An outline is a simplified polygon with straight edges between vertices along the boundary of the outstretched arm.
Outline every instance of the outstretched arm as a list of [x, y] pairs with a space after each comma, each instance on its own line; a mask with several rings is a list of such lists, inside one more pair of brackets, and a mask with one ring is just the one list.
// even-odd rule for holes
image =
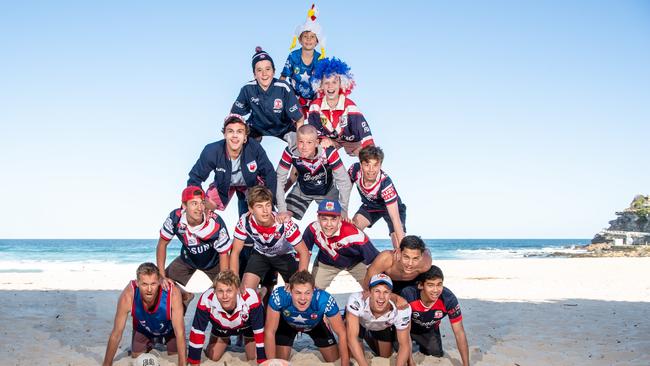
[[236, 238], [234, 238], [232, 248], [232, 250], [230, 254], [230, 263], [229, 267], [234, 273], [238, 275], [239, 273], [239, 259], [242, 248], [243, 250], [244, 243], [245, 242], [240, 239]]
[[357, 316], [347, 312], [345, 321], [346, 325], [346, 330], [349, 349], [352, 357], [355, 359], [359, 366], [368, 366], [368, 362], [365, 358], [363, 347], [359, 341], [359, 320]]
[[116, 313], [113, 328], [109, 337], [103, 362], [103, 366], [108, 366], [112, 365], [117, 348], [121, 340], [126, 321], [129, 313], [131, 309], [131, 305], [133, 300], [133, 293], [129, 283], [122, 292], [118, 301]]
[[393, 265], [393, 251], [382, 251], [375, 259], [372, 264], [368, 268], [364, 280], [362, 284], [364, 291], [368, 291], [368, 287], [370, 280], [374, 275], [385, 272], [387, 270]]
[[276, 357], [276, 349], [275, 334], [277, 330], [279, 323], [280, 317], [280, 313], [268, 306], [267, 310], [265, 326], [264, 331], [264, 336], [265, 352], [268, 359], [272, 359]]
[[174, 284], [171, 280], [167, 278], [165, 274], [166, 256], [166, 250], [168, 245], [171, 241], [160, 236], [157, 246], [156, 251], [156, 255], [157, 265], [159, 269], [160, 273], [161, 285], [164, 290], [168, 290]]
[[399, 345], [397, 354], [396, 365], [399, 366], [405, 366], [410, 363], [411, 353], [412, 343], [411, 345], [410, 329], [410, 325], [406, 329], [398, 330], [396, 332], [397, 340]]
[[330, 324], [332, 329], [336, 334], [338, 338], [338, 347], [340, 358], [340, 366], [350, 366], [350, 359], [348, 350], [348, 346], [346, 328], [342, 319], [341, 315], [337, 313], [337, 314], [332, 317], [328, 317]]
[[303, 240], [301, 240], [294, 248], [298, 254], [299, 260], [299, 271], [306, 270], [308, 269], [310, 257], [310, 253], [305, 244]]
[[172, 312], [171, 316], [172, 326], [174, 330], [178, 352], [178, 366], [185, 366], [187, 361], [184, 320], [184, 309], [182, 299], [182, 295], [177, 287], [176, 289], [171, 289]]
[[451, 324], [452, 329], [456, 340], [457, 347], [459, 351], [461, 358], [463, 366], [469, 366], [469, 353], [468, 344], [462, 320], [456, 322]]

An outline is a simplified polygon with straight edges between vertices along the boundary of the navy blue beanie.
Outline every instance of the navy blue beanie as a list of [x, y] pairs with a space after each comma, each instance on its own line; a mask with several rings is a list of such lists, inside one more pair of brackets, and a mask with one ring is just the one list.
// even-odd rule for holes
[[252, 58], [252, 64], [253, 72], [255, 72], [255, 66], [257, 62], [266, 60], [270, 61], [274, 71], [275, 69], [274, 63], [270, 55], [259, 46], [257, 46], [255, 50], [255, 53]]

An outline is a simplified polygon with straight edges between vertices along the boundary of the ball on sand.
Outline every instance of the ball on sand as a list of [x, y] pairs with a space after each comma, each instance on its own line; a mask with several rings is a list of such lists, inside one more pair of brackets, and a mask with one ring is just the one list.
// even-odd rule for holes
[[136, 366], [160, 366], [160, 364], [158, 358], [152, 354], [148, 353], [143, 353], [136, 358], [133, 365]]
[[291, 366], [291, 363], [285, 360], [281, 359], [269, 359], [259, 365], [262, 366]]

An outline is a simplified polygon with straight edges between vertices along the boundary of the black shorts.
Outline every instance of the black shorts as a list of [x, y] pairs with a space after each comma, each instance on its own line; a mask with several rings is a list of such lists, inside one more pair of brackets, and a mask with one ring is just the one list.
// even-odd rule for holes
[[217, 326], [215, 327], [213, 322], [211, 333], [212, 337], [225, 338], [232, 336], [237, 336], [242, 335], [247, 338], [253, 338], [254, 334], [251, 326], [244, 327], [235, 329], [224, 329]]
[[429, 355], [437, 357], [442, 357], [443, 353], [441, 337], [439, 329], [435, 327], [428, 331], [429, 332], [415, 333], [411, 332], [411, 339], [419, 346], [419, 351], [425, 355]]
[[[327, 347], [338, 344], [333, 334], [323, 319], [317, 326], [310, 330], [303, 332], [311, 337], [316, 347]], [[287, 323], [281, 314], [278, 327], [275, 335], [276, 345], [292, 347], [294, 342], [295, 337], [299, 331]]]
[[417, 291], [417, 276], [416, 279], [406, 281], [402, 280], [393, 280], [393, 287], [392, 292], [398, 295], [402, 296], [402, 291], [408, 287], [415, 287]]
[[[239, 260], [239, 275], [240, 279], [243, 278], [247, 265], [250, 259], [251, 255], [255, 251], [252, 246], [244, 246], [240, 253]], [[274, 287], [277, 283], [277, 271], [268, 271], [266, 275], [262, 277], [261, 283], [262, 287]]]
[[379, 331], [370, 331], [360, 325], [359, 328], [359, 336], [365, 340], [369, 347], [375, 355], [379, 355], [379, 349], [377, 343], [374, 341], [379, 341], [388, 342], [392, 344], [394, 349], [396, 349], [397, 340], [396, 335], [396, 328], [392, 326]]
[[[394, 230], [393, 224], [387, 210], [379, 211], [370, 211], [363, 205], [357, 210], [356, 214], [360, 215], [366, 218], [370, 223], [369, 227], [372, 227], [379, 219], [383, 218], [387, 225], [389, 230], [389, 234], [393, 234]], [[406, 205], [402, 204], [398, 206], [399, 211], [399, 215], [403, 230], [406, 234], [406, 228], [405, 224], [406, 218]]]
[[288, 254], [271, 257], [264, 255], [255, 250], [253, 250], [247, 263], [244, 273], [251, 273], [256, 275], [262, 279], [269, 273], [279, 272], [286, 284], [292, 275], [298, 271], [298, 263], [293, 254]]

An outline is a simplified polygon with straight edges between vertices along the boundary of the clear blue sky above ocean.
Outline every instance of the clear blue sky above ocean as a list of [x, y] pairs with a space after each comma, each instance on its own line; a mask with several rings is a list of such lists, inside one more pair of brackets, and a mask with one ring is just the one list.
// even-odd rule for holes
[[[381, 2], [319, 1], [320, 20], [327, 38], [327, 55], [340, 57], [351, 65], [358, 84], [351, 97], [366, 115], [378, 144], [386, 150], [385, 166], [408, 208], [407, 231], [428, 238], [590, 238], [638, 193], [650, 193], [650, 171], [647, 167], [650, 125], [650, 3], [646, 1], [602, 1]], [[204, 145], [221, 138], [220, 125], [242, 85], [252, 78], [250, 59], [257, 44], [269, 51], [279, 68], [284, 62], [295, 26], [304, 21], [310, 2], [153, 2], [20, 1], [0, 3], [0, 155], [3, 161], [0, 176], [0, 238], [155, 238], [168, 212], [178, 205], [187, 174]], [[279, 140], [265, 139], [264, 145], [273, 163], [277, 165], [283, 145]], [[236, 205], [231, 204], [223, 216], [230, 227], [236, 223]], [[387, 238], [385, 223], [367, 231], [374, 238]], [[355, 191], [351, 206], [356, 209], [360, 201]]]

